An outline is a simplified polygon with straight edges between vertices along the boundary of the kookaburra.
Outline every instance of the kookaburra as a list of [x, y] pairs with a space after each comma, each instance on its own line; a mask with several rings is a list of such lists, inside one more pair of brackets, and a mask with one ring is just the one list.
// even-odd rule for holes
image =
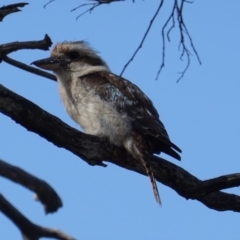
[[117, 146], [122, 146], [132, 155], [134, 159], [141, 162], [150, 178], [153, 189], [154, 195], [158, 203], [161, 203], [159, 194], [151, 164], [150, 156], [158, 153], [163, 152], [179, 160], [181, 159], [177, 152], [182, 152], [179, 148], [171, 142], [163, 124], [159, 119], [159, 115], [150, 99], [135, 85], [129, 81], [111, 72], [105, 61], [84, 41], [76, 41], [72, 42], [65, 42], [57, 44], [53, 49], [49, 58], [44, 59], [33, 62], [34, 65], [44, 69], [53, 71], [57, 78], [59, 85], [60, 94], [67, 111], [71, 118], [77, 122], [86, 133], [101, 137], [105, 137], [113, 144]]

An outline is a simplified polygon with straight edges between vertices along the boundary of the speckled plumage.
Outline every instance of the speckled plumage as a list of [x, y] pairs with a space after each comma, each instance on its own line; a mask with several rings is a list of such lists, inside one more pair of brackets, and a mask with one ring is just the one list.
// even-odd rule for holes
[[129, 81], [110, 72], [106, 63], [100, 58], [98, 54], [83, 41], [76, 42], [64, 42], [56, 45], [53, 50], [50, 58], [34, 62], [34, 64], [45, 69], [53, 70], [57, 77], [59, 84], [60, 95], [68, 113], [82, 128], [86, 133], [99, 136], [106, 137], [114, 144], [118, 146], [124, 146], [129, 153], [137, 160], [141, 161], [145, 169], [151, 180], [155, 197], [160, 204], [161, 202], [153, 172], [149, 158], [152, 154], [163, 152], [179, 160], [181, 156], [175, 151], [182, 152], [179, 148], [171, 142], [166, 131], [164, 126], [160, 120], [157, 111], [147, 96], [135, 85]]

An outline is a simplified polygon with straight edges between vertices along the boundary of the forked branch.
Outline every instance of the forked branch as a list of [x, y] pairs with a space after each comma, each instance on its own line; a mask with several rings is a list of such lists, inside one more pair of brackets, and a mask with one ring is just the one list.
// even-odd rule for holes
[[44, 237], [47, 238], [53, 238], [61, 240], [74, 240], [74, 238], [59, 230], [47, 228], [34, 224], [19, 211], [8, 201], [4, 197], [1, 193], [0, 196], [0, 211], [10, 219], [18, 228], [22, 234], [23, 238], [23, 240], [37, 240]]
[[[159, 69], [156, 76], [156, 80], [158, 79], [161, 72], [165, 66], [166, 44], [166, 40], [170, 41], [170, 33], [177, 25], [180, 36], [179, 45], [180, 56], [180, 60], [183, 60], [183, 57], [186, 56], [187, 63], [184, 69], [180, 74], [180, 76], [177, 80], [178, 83], [182, 79], [190, 65], [191, 61], [190, 60], [191, 52], [187, 46], [189, 42], [191, 48], [197, 58], [200, 65], [201, 61], [198, 53], [195, 47], [191, 36], [187, 28], [183, 18], [184, 3], [192, 3], [185, 0], [177, 1], [179, 0], [174, 0], [172, 9], [168, 17], [163, 25], [161, 29], [162, 41], [162, 57]], [[139, 50], [141, 49], [147, 37], [154, 22], [159, 14], [161, 9], [162, 9], [164, 4], [164, 0], [161, 0], [158, 7], [151, 20], [145, 32], [139, 45], [134, 52], [130, 58], [124, 66], [120, 74], [121, 76], [126, 69], [134, 59]], [[169, 25], [170, 23], [171, 21], [171, 25]]]
[[60, 198], [53, 188], [48, 184], [44, 181], [30, 174], [18, 167], [11, 165], [0, 159], [0, 176], [4, 177], [14, 182], [19, 184], [36, 193], [36, 200], [39, 200], [44, 206], [45, 213], [51, 213], [56, 212], [61, 206], [62, 208], [62, 202]]

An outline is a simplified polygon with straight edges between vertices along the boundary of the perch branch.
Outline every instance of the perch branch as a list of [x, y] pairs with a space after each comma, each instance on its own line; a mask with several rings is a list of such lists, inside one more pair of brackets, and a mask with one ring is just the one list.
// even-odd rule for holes
[[[144, 169], [140, 163], [132, 158], [124, 149], [112, 145], [105, 139], [98, 138], [98, 137], [85, 134], [65, 124], [61, 120], [45, 111], [33, 103], [0, 85], [0, 112], [8, 116], [28, 130], [38, 134], [59, 147], [65, 148], [81, 158], [90, 165], [107, 166], [101, 162], [103, 161], [111, 162], [121, 167], [146, 175]], [[228, 210], [240, 212], [240, 197], [234, 194], [230, 194], [218, 191], [230, 187], [235, 187], [240, 185], [240, 174], [234, 174], [220, 177], [213, 179], [202, 181], [176, 165], [161, 158], [153, 156], [151, 160], [155, 177], [160, 182], [175, 190], [178, 194], [187, 199], [194, 199], [200, 201], [208, 207], [220, 211], [224, 211]]]

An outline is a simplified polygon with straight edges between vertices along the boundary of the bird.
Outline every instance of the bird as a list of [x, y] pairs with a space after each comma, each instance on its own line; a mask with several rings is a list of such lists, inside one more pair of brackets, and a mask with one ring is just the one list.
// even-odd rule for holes
[[82, 40], [80, 41], [66, 41], [56, 44], [53, 49], [49, 58], [34, 61], [32, 64], [42, 69], [52, 71], [56, 76], [58, 82], [60, 95], [67, 112], [74, 121], [79, 124], [85, 133], [105, 138], [115, 146], [124, 147], [129, 154], [137, 161], [141, 163], [150, 179], [154, 195], [157, 202], [161, 205], [161, 200], [151, 164], [151, 156], [162, 152], [178, 160], [182, 160], [179, 154], [182, 150], [171, 142], [167, 132], [163, 124], [160, 120], [159, 115], [151, 100], [147, 97], [139, 87], [128, 80], [111, 72], [106, 62], [102, 59], [97, 51], [90, 46], [88, 42]]

